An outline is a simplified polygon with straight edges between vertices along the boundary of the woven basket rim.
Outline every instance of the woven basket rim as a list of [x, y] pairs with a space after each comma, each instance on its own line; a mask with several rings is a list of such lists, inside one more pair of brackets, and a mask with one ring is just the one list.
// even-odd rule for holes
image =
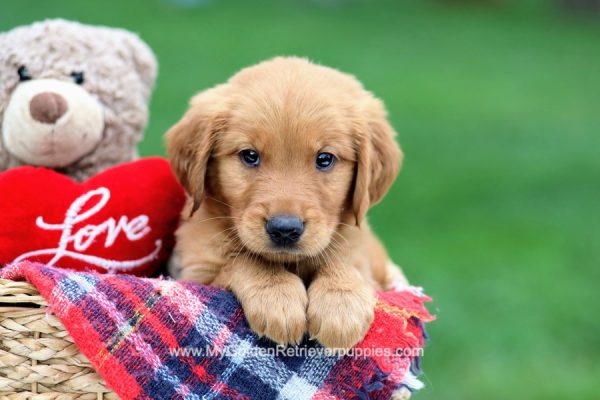
[[23, 281], [16, 281], [0, 278], [0, 306], [29, 303], [41, 306], [47, 306], [47, 301], [42, 297], [34, 286], [27, 282]]

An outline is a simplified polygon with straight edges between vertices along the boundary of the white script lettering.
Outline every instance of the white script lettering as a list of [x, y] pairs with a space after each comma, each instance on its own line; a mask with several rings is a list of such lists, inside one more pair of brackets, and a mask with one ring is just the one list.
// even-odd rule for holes
[[[148, 215], [140, 215], [129, 220], [127, 216], [121, 216], [117, 219], [111, 217], [99, 224], [88, 224], [76, 230], [75, 225], [85, 221], [102, 210], [110, 200], [111, 194], [107, 188], [101, 187], [84, 194], [75, 200], [69, 207], [62, 223], [57, 224], [45, 222], [42, 216], [38, 216], [36, 220], [37, 227], [49, 231], [62, 231], [57, 248], [35, 250], [21, 255], [13, 261], [17, 262], [34, 257], [45, 255], [54, 255], [47, 265], [55, 265], [60, 260], [65, 257], [74, 259], [100, 267], [108, 271], [127, 270], [140, 266], [151, 261], [157, 257], [162, 245], [162, 240], [156, 240], [154, 250], [149, 254], [139, 259], [119, 261], [99, 257], [83, 253], [103, 234], [105, 234], [103, 246], [110, 249], [119, 237], [123, 237], [132, 242], [138, 241], [150, 233], [149, 220]], [[83, 212], [84, 207], [95, 198], [98, 198], [97, 202]]]

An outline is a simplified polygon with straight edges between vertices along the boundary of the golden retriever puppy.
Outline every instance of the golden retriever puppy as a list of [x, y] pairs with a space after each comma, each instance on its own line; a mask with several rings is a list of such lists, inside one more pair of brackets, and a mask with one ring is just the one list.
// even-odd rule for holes
[[190, 199], [177, 234], [177, 243], [173, 263], [176, 277], [230, 289], [238, 297], [252, 330], [282, 344], [300, 343], [306, 331], [327, 348], [350, 348], [364, 337], [374, 316], [375, 290], [389, 288], [393, 282], [404, 279], [399, 269], [391, 263], [382, 247], [365, 222], [366, 210], [383, 197], [398, 173], [402, 154], [394, 139], [395, 132], [387, 121], [385, 107], [352, 76], [299, 58], [279, 57], [242, 70], [225, 83], [196, 94], [183, 118], [166, 134], [168, 152], [174, 171], [189, 193]]

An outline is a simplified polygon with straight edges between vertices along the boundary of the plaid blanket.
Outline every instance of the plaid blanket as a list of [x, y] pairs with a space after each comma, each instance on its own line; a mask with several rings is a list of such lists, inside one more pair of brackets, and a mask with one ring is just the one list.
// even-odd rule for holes
[[121, 399], [361, 399], [389, 399], [398, 388], [418, 389], [423, 385], [414, 377], [424, 340], [423, 323], [434, 319], [422, 305], [429, 299], [413, 288], [379, 294], [373, 325], [364, 340], [346, 355], [328, 354], [318, 343], [308, 340], [297, 348], [278, 347], [265, 339], [260, 339], [250, 330], [235, 296], [226, 291], [196, 284], [162, 279], [147, 279], [124, 275], [105, 275], [70, 271], [26, 262], [4, 268], [2, 277], [15, 280], [25, 279], [34, 285], [48, 301], [50, 310], [59, 317], [79, 348]]

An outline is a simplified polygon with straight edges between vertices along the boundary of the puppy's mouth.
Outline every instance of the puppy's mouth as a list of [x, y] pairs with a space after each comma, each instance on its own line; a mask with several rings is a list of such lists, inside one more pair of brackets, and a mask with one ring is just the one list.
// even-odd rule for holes
[[251, 252], [256, 254], [257, 256], [269, 261], [274, 261], [293, 262], [301, 260], [308, 257], [308, 255], [304, 249], [298, 244], [291, 244], [279, 245], [271, 244], [266, 246], [259, 251], [254, 251], [251, 249], [247, 249]]
[[267, 249], [266, 253], [280, 256], [283, 255], [287, 255], [297, 257], [305, 256], [305, 251], [296, 245], [287, 245], [285, 246], [272, 246]]
[[288, 248], [284, 249], [274, 248], [265, 248], [258, 250], [245, 245], [244, 247], [234, 252], [234, 256], [240, 254], [245, 254], [249, 257], [255, 259], [262, 260], [268, 263], [270, 262], [279, 263], [294, 263], [302, 261], [309, 258], [309, 255], [297, 248]]
[[250, 255], [264, 260], [270, 262], [277, 262], [292, 263], [299, 262], [313, 258], [317, 258], [328, 246], [328, 241], [322, 245], [314, 246], [314, 247], [302, 242], [294, 244], [278, 245], [271, 243], [270, 239], [262, 238], [262, 240], [246, 242], [241, 251], [246, 252]]

